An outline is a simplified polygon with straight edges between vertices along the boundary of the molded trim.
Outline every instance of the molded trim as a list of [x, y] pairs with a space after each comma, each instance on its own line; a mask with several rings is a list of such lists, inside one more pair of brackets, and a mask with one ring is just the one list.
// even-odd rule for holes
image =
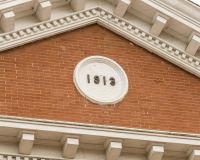
[[134, 43], [135, 43], [160, 56], [191, 73], [199, 77], [200, 77], [200, 64], [199, 59], [189, 54], [184, 51], [179, 49], [165, 41], [143, 30], [131, 23], [99, 7], [95, 7], [90, 9], [74, 13], [64, 17], [53, 20], [40, 23], [20, 30], [2, 34], [0, 38], [0, 51], [2, 51], [13, 48], [19, 46], [45, 38], [58, 34], [69, 31], [86, 26], [92, 24], [97, 23], [102, 26], [120, 35]]

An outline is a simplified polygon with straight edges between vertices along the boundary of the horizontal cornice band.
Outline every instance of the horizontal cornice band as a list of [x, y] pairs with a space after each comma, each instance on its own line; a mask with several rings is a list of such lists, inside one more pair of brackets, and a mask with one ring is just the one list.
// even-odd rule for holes
[[[200, 140], [200, 135], [198, 134], [185, 133], [171, 132], [163, 131], [151, 130], [141, 129], [129, 128], [112, 126], [102, 125], [88, 124], [84, 123], [68, 122], [62, 121], [48, 120], [42, 119], [28, 118], [9, 116], [0, 116], [0, 127], [4, 127], [5, 126], [11, 128], [25, 129], [36, 130], [46, 130], [51, 131], [55, 126], [59, 131], [59, 128], [65, 128], [83, 129], [97, 131], [104, 131], [109, 132], [133, 134], [144, 135], [154, 136], [163, 137], [176, 138], [192, 140]], [[31, 128], [26, 128], [26, 124], [27, 125], [31, 126]], [[65, 130], [61, 129], [60, 132], [65, 132], [63, 131]], [[124, 134], [123, 134], [123, 135], [127, 136]], [[108, 136], [110, 135], [105, 135]], [[200, 146], [200, 141], [199, 144]]]
[[[172, 144], [179, 148], [181, 144], [181, 146], [185, 146], [185, 149], [177, 152], [177, 150], [167, 150], [164, 152], [164, 156], [187, 157], [195, 148], [199, 150], [200, 142], [200, 134], [194, 134], [180, 133], [160, 131], [139, 129], [110, 126], [89, 124], [59, 121], [38, 119], [26, 118], [7, 116], [0, 116], [0, 129], [6, 131], [5, 128], [16, 132], [18, 130], [17, 137], [1, 136], [1, 139], [4, 138], [2, 143], [7, 142], [11, 142], [15, 143], [18, 142], [16, 138], [17, 138], [21, 130], [28, 133], [34, 133], [38, 135], [34, 142], [34, 145], [45, 145], [61, 147], [63, 143], [61, 142], [67, 137], [81, 137], [81, 141], [79, 145], [79, 149], [84, 149], [104, 151], [106, 147], [106, 142], [110, 140], [115, 141], [123, 141], [125, 142], [121, 152], [126, 153], [133, 153], [146, 155], [149, 147], [154, 144], [155, 145], [170, 145]], [[0, 156], [3, 155], [7, 156], [26, 157], [31, 158], [35, 157], [47, 159], [58, 159], [60, 160], [64, 158], [59, 156], [49, 155], [53, 157], [42, 157], [38, 154], [31, 154], [30, 156], [16, 153], [11, 153], [7, 152], [0, 152]], [[124, 145], [129, 141], [144, 142], [149, 144], [144, 148], [133, 147], [129, 145]], [[48, 135], [55, 135], [58, 137], [55, 139], [44, 139], [38, 136], [42, 133]], [[91, 143], [88, 141], [87, 137], [91, 137], [91, 139], [98, 138], [105, 140], [103, 144], [101, 142]]]

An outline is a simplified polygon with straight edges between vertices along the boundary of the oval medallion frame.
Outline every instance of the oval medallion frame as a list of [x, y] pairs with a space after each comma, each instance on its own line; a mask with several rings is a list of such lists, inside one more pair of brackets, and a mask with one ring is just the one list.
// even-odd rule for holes
[[[74, 71], [73, 81], [74, 81], [76, 87], [82, 96], [83, 96], [90, 101], [96, 104], [103, 105], [108, 105], [115, 104], [121, 101], [126, 95], [128, 91], [128, 79], [126, 74], [122, 67], [114, 61], [108, 58], [101, 56], [92, 56], [84, 59], [78, 63]], [[94, 75], [99, 75], [101, 83], [97, 84], [93, 83], [92, 79]], [[116, 79], [116, 84], [115, 86], [111, 85], [110, 81], [110, 77], [115, 77]], [[106, 77], [106, 82], [103, 83], [103, 77]], [[87, 75], [91, 75], [90, 80], [87, 79]]]

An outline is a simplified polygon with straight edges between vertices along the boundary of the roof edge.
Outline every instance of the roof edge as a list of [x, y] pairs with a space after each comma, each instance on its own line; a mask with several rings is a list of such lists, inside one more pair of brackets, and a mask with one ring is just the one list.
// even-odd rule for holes
[[60, 121], [43, 119], [29, 118], [20, 117], [12, 116], [6, 116], [0, 115], [0, 121], [5, 122], [9, 122], [24, 123], [29, 124], [29, 123], [33, 124], [49, 126], [54, 126], [55, 124], [58, 128], [60, 126], [64, 127], [65, 126], [75, 128], [81, 128], [97, 130], [107, 130], [119, 132], [133, 132], [141, 134], [150, 134], [154, 135], [157, 134], [161, 136], [179, 137], [198, 138], [198, 139], [200, 138], [200, 134], [183, 133], [175, 132], [164, 131], [152, 130], [142, 129], [132, 128], [120, 127], [104, 125], [91, 124], [81, 123], [72, 122]]
[[2, 34], [0, 38], [0, 52], [29, 43], [62, 33], [86, 26], [92, 24], [97, 23], [102, 26], [120, 35], [134, 43], [158, 55], [174, 64], [195, 75], [200, 78], [200, 63], [199, 59], [189, 54], [182, 50], [181, 50], [160, 38], [153, 35], [136, 26], [130, 22], [113, 14], [106, 10], [100, 7], [95, 7], [82, 11], [76, 12], [66, 16], [52, 20], [39, 23], [35, 25], [15, 31], [10, 32]]

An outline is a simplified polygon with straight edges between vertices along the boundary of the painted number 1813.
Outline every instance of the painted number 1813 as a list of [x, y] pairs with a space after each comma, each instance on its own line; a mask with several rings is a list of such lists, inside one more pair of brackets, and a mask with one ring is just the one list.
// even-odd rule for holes
[[[95, 84], [99, 84], [100, 82], [100, 77], [97, 75], [95, 75], [94, 78], [94, 82]], [[115, 83], [115, 78], [111, 77], [110, 77], [109, 81], [110, 79], [110, 85], [115, 86], [116, 82]], [[106, 78], [107, 77], [103, 76], [103, 82], [105, 86], [106, 84]], [[89, 84], [90, 82], [90, 76], [88, 73], [87, 78]]]

